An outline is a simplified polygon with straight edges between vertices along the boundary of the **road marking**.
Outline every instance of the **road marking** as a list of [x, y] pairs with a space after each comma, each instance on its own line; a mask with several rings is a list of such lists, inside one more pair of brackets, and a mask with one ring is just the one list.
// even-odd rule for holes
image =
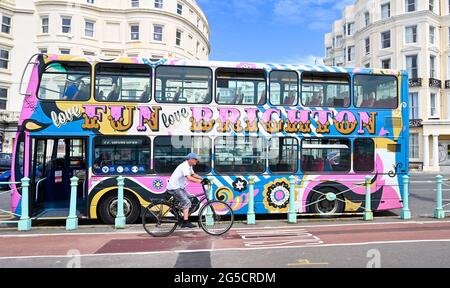
[[292, 245], [301, 243], [305, 245], [314, 245], [323, 244], [319, 237], [315, 236], [304, 229], [289, 229], [285, 230], [279, 229], [281, 230], [262, 230], [250, 232], [246, 231], [237, 231], [237, 233], [241, 238], [244, 242], [244, 247], [279, 247]]
[[289, 266], [309, 266], [324, 265], [328, 265], [330, 264], [325, 262], [323, 263], [313, 263], [309, 261], [311, 260], [305, 259], [301, 259], [296, 262], [298, 263], [290, 263], [286, 265]]
[[[232, 248], [210, 249], [164, 251], [144, 252], [122, 253], [89, 254], [80, 254], [79, 257], [87, 257], [91, 258], [100, 257], [123, 256], [145, 256], [167, 254], [193, 253], [204, 252], [210, 252], [253, 251], [277, 249], [288, 249], [311, 248], [333, 247], [350, 246], [384, 245], [385, 244], [402, 244], [425, 243], [433, 243], [450, 242], [450, 239], [439, 239], [437, 240], [412, 240], [390, 241], [381, 241], [357, 243], [333, 244], [328, 244], [304, 246], [295, 246], [273, 247], [251, 248]], [[0, 257], [0, 261], [3, 260], [37, 259], [44, 258], [42, 259], [53, 258], [69, 258], [74, 257], [69, 255], [36, 255], [32, 256], [16, 256]]]

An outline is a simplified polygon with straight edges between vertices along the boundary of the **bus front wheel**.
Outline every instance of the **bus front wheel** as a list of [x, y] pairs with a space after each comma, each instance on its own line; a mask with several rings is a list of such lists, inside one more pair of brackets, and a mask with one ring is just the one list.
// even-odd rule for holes
[[[115, 219], [117, 214], [117, 206], [118, 200], [117, 193], [109, 193], [107, 196], [103, 197], [100, 203], [99, 208], [99, 216], [103, 223], [111, 225], [115, 223]], [[126, 223], [131, 224], [135, 223], [139, 217], [141, 210], [141, 206], [135, 196], [128, 192], [125, 192], [124, 197], [124, 214], [126, 218]]]
[[318, 214], [322, 216], [333, 216], [333, 214], [343, 213], [345, 210], [345, 200], [341, 193], [339, 195], [339, 191], [333, 188], [322, 187], [318, 190], [311, 195], [310, 195], [308, 203], [308, 213]]

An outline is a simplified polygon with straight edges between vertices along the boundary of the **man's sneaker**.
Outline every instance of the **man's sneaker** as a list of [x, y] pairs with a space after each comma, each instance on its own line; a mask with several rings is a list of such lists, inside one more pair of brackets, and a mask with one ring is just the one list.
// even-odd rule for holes
[[191, 223], [192, 222], [187, 221], [185, 223], [184, 221], [181, 225], [181, 228], [197, 228], [197, 226], [196, 225]]

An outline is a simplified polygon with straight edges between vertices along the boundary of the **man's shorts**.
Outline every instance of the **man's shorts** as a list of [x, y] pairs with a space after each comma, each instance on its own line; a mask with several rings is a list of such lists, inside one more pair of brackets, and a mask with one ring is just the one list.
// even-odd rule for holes
[[168, 193], [175, 196], [176, 198], [180, 203], [181, 208], [184, 209], [190, 209], [192, 206], [192, 204], [189, 198], [189, 194], [183, 189], [179, 189], [175, 190], [168, 190]]

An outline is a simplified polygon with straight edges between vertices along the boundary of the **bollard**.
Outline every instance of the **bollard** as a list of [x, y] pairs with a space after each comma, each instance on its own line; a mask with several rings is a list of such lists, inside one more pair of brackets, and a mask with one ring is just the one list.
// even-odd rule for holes
[[443, 200], [442, 189], [443, 177], [440, 175], [438, 175], [437, 178], [437, 195], [436, 199], [437, 205], [434, 215], [435, 219], [445, 219], [446, 215], [445, 216], [445, 212], [443, 209]]
[[365, 183], [366, 188], [365, 203], [364, 220], [367, 221], [372, 221], [373, 219], [373, 213], [371, 207], [371, 185], [370, 180], [371, 182], [371, 176], [366, 176]]
[[115, 228], [117, 229], [121, 229], [125, 228], [126, 224], [126, 218], [124, 214], [124, 182], [125, 178], [123, 176], [119, 176], [117, 179], [118, 189], [117, 210], [117, 214], [115, 220]]
[[288, 222], [289, 223], [293, 224], [297, 223], [297, 215], [295, 211], [295, 183], [296, 177], [292, 175], [292, 176], [289, 177], [290, 184], [289, 203]]
[[21, 215], [20, 219], [18, 223], [18, 230], [21, 231], [27, 231], [31, 230], [32, 222], [29, 216], [29, 185], [30, 179], [26, 177], [21, 180], [22, 184], [22, 192], [21, 211]]
[[253, 176], [249, 176], [249, 184], [248, 203], [247, 222], [248, 225], [254, 225], [256, 224], [256, 220], [254, 208], [254, 193], [255, 177]]
[[76, 213], [77, 203], [77, 196], [78, 178], [74, 176], [74, 177], [71, 178], [71, 189], [70, 206], [70, 210], [69, 215], [66, 221], [66, 230], [69, 231], [78, 229], [78, 218]]
[[[209, 226], [213, 226], [214, 224], [214, 218], [212, 212], [212, 211], [209, 206], [207, 209], [206, 220], [206, 225]], [[213, 179], [212, 177], [208, 177], [209, 183], [210, 183], [208, 187], [207, 194], [208, 201], [212, 201], [213, 199]]]
[[405, 175], [403, 177], [403, 207], [401, 213], [401, 219], [406, 220], [407, 220], [411, 219], [411, 213], [409, 207], [409, 176]]

